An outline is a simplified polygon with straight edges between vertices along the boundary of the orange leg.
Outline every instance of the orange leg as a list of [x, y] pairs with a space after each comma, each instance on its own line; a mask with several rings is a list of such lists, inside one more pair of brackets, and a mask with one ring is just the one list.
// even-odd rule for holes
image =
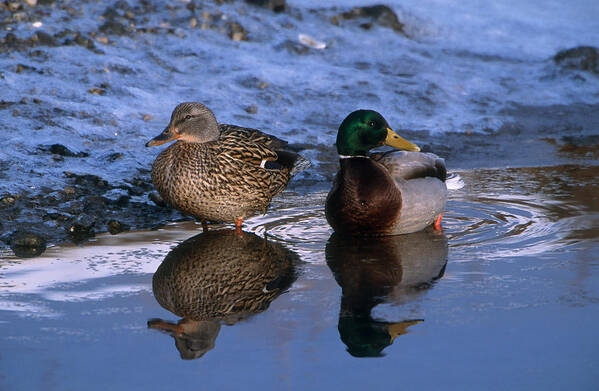
[[241, 235], [243, 232], [241, 228], [242, 228], [242, 218], [237, 218], [235, 222], [235, 230], [237, 234]]
[[201, 221], [203, 232], [207, 232], [208, 230], [208, 226], [206, 220], [201, 220]]
[[443, 213], [441, 213], [435, 221], [433, 226], [435, 230], [442, 230], [441, 222], [443, 217]]

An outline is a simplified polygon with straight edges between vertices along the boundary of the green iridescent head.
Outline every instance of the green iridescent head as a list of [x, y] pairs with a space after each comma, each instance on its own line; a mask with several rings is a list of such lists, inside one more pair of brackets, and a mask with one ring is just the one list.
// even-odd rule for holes
[[357, 110], [348, 115], [341, 124], [338, 131], [336, 143], [338, 154], [345, 156], [367, 156], [369, 151], [373, 148], [383, 145], [388, 145], [402, 150], [413, 151], [420, 151], [420, 148], [414, 144], [404, 139], [392, 131], [384, 117], [376, 111], [370, 110]]

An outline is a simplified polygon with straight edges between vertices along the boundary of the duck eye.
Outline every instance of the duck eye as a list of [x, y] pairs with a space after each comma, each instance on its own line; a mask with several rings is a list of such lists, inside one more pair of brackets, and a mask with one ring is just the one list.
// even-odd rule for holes
[[375, 122], [374, 121], [371, 121], [367, 124], [371, 127], [374, 127], [375, 126]]
[[188, 116], [187, 114], [184, 118], [184, 120], [188, 120], [192, 118], [192, 116], [188, 114]]

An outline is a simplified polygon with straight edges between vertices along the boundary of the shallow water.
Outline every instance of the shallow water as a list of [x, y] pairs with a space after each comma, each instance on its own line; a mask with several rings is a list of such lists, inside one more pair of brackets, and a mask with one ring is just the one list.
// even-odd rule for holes
[[[350, 241], [332, 237], [322, 209], [324, 193], [303, 196], [288, 191], [278, 197], [268, 215], [248, 220], [243, 237], [250, 241], [239, 248], [229, 227], [212, 225], [210, 238], [193, 222], [173, 224], [161, 230], [98, 237], [95, 243], [79, 247], [50, 248], [41, 258], [4, 262], [1, 267], [2, 283], [0, 294], [2, 349], [0, 360], [2, 389], [154, 388], [169, 389], [193, 384], [203, 389], [237, 387], [276, 389], [394, 387], [437, 389], [564, 389], [594, 389], [598, 383], [599, 345], [595, 333], [599, 310], [598, 218], [597, 184], [587, 182], [584, 168], [558, 167], [461, 171], [466, 187], [451, 192], [442, 233], [426, 232], [380, 240]], [[170, 270], [187, 270], [178, 276], [189, 276], [195, 264], [220, 270], [220, 279], [210, 280], [212, 272], [202, 271], [193, 282], [200, 290], [221, 285], [231, 291], [249, 263], [258, 274], [283, 259], [293, 270], [291, 280], [278, 278], [276, 273], [255, 285], [258, 298], [248, 298], [253, 288], [245, 283], [246, 297], [215, 293], [196, 306], [166, 305], [174, 314], [156, 302], [184, 303], [197, 292], [186, 284], [165, 285], [151, 279], [169, 251]], [[171, 333], [148, 328], [147, 323], [158, 318], [174, 327], [179, 322], [191, 326], [175, 339]], [[263, 245], [265, 239], [274, 252], [258, 252], [258, 263], [248, 255]], [[196, 234], [196, 244], [184, 247], [178, 244]], [[222, 263], [242, 257], [238, 267]], [[556, 179], [548, 187], [545, 178]], [[23, 365], [32, 371], [24, 376]], [[163, 286], [171, 286], [166, 297]]]
[[[1, 8], [0, 87], [0, 126], [4, 141], [0, 149], [0, 241], [18, 228], [37, 229], [48, 236], [50, 246], [40, 258], [16, 259], [6, 244], [0, 249], [0, 389], [178, 389], [188, 386], [204, 389], [355, 389], [359, 388], [454, 389], [598, 389], [599, 349], [595, 331], [599, 315], [599, 182], [599, 79], [594, 71], [565, 68], [552, 59], [559, 50], [598, 44], [599, 9], [592, 0], [559, 1], [387, 1], [404, 26], [404, 35], [377, 23], [367, 30], [359, 25], [369, 20], [332, 21], [332, 17], [372, 1], [290, 2], [286, 12], [276, 13], [241, 2], [189, 2], [134, 2], [49, 1], [24, 11], [25, 20], [6, 23], [7, 10]], [[142, 230], [183, 216], [159, 212], [147, 199], [149, 166], [161, 149], [146, 149], [143, 144], [166, 126], [173, 106], [183, 100], [200, 100], [214, 110], [218, 121], [256, 127], [297, 144], [314, 165], [293, 180], [287, 191], [274, 199], [268, 214], [245, 221], [243, 237], [231, 236], [227, 226], [213, 225], [207, 236], [194, 221], [179, 221], [155, 230]], [[333, 145], [337, 126], [347, 113], [358, 108], [375, 108], [404, 136], [446, 159], [449, 169], [460, 174], [466, 186], [450, 193], [442, 234], [427, 232], [380, 240], [348, 242], [333, 235], [324, 217], [323, 204], [338, 163]], [[86, 214], [103, 196], [111, 211], [96, 210], [97, 232], [105, 231], [104, 214], [128, 222], [134, 231], [115, 235], [101, 234], [79, 246], [66, 243], [63, 225]], [[203, 272], [192, 283], [176, 284], [176, 278], [153, 277], [167, 256], [170, 269], [202, 267], [223, 272], [216, 279]], [[250, 264], [258, 277], [244, 285], [254, 296], [232, 295]], [[231, 40], [228, 29], [234, 20], [247, 30], [247, 41]], [[200, 307], [182, 305], [197, 293], [188, 286], [211, 292]], [[74, 156], [48, 152], [54, 142], [68, 148]], [[32, 38], [40, 30], [54, 37], [51, 45]], [[125, 30], [121, 34], [103, 28], [110, 21]], [[305, 46], [305, 34], [317, 41], [317, 48]], [[8, 44], [9, 32], [25, 43]], [[126, 196], [128, 204], [115, 207], [112, 202]]]

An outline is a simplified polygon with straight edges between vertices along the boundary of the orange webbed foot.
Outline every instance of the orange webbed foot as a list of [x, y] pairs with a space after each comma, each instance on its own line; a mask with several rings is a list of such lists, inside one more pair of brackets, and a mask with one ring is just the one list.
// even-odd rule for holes
[[435, 230], [442, 230], [442, 227], [441, 222], [443, 217], [443, 213], [441, 213], [437, 218], [434, 223], [433, 226]]
[[235, 222], [235, 230], [237, 234], [241, 236], [243, 234], [242, 227], [242, 218], [237, 218]]

